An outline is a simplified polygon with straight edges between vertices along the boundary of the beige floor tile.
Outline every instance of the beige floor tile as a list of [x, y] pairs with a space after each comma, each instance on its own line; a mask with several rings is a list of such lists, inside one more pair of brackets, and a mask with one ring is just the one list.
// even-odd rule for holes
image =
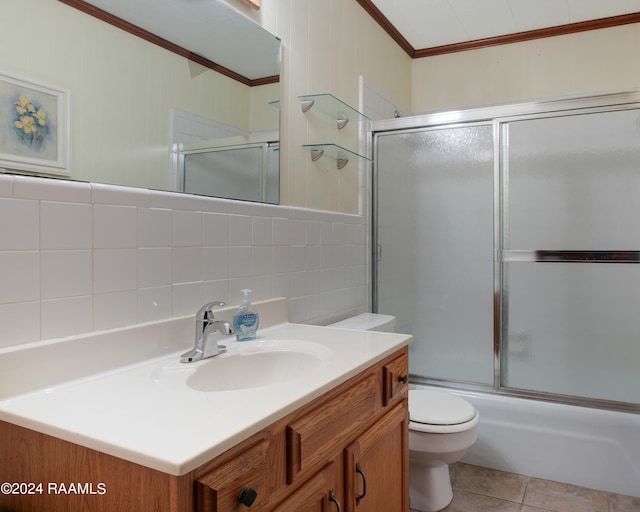
[[451, 466], [451, 470], [452, 488], [458, 489], [496, 498], [522, 503], [529, 477], [515, 474], [466, 464], [456, 464]]
[[636, 512], [640, 511], [640, 497], [636, 497], [620, 495], [616, 494], [609, 494], [609, 512]]
[[454, 497], [452, 503], [442, 512], [521, 512], [521, 504], [486, 496], [460, 490], [454, 491]]
[[534, 478], [531, 478], [526, 490], [523, 503], [527, 505], [544, 509], [555, 512], [609, 512], [607, 493], [566, 484]]

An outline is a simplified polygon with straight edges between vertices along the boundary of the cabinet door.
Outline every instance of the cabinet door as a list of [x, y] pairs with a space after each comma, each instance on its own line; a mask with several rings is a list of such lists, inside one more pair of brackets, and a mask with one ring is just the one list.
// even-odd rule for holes
[[342, 508], [339, 496], [336, 491], [338, 481], [337, 478], [336, 464], [332, 462], [326, 466], [312, 477], [272, 512], [341, 512]]
[[346, 449], [345, 460], [345, 512], [409, 512], [408, 485], [409, 467], [408, 432], [408, 412], [407, 402], [405, 398]]

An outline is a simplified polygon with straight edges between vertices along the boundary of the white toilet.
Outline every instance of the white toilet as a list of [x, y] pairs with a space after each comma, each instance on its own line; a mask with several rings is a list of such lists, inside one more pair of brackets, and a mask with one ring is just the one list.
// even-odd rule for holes
[[477, 410], [468, 402], [462, 398], [443, 392], [417, 389], [409, 391], [409, 408], [410, 486], [410, 508], [426, 512], [433, 512], [441, 510], [449, 504], [453, 498], [448, 465], [459, 460], [474, 443], [477, 437], [476, 428], [480, 419]]
[[[474, 443], [477, 437], [476, 430], [480, 418], [476, 409], [464, 399], [444, 392], [425, 390], [409, 390], [410, 501], [411, 509], [426, 512], [434, 512], [442, 510], [451, 502], [453, 495], [450, 480], [449, 465], [459, 460]], [[335, 327], [363, 330], [394, 332], [395, 327], [395, 316], [366, 313], [329, 325]]]

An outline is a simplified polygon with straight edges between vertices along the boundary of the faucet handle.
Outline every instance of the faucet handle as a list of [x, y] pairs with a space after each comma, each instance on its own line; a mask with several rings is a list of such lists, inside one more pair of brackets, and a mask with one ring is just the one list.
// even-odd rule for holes
[[206, 304], [200, 308], [196, 315], [197, 320], [205, 321], [205, 320], [209, 323], [214, 319], [213, 308], [216, 307], [222, 307], [226, 306], [226, 302], [215, 301]]

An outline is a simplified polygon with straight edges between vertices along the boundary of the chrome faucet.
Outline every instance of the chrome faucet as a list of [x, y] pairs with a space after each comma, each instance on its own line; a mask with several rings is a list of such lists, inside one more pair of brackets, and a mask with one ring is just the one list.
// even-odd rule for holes
[[[221, 354], [227, 351], [224, 345], [219, 345], [213, 335], [230, 335], [234, 333], [234, 330], [230, 323], [225, 321], [214, 321], [213, 307], [223, 307], [227, 304], [223, 302], [212, 302], [203, 306], [196, 315], [195, 345], [193, 349], [181, 355], [180, 362], [185, 363], [189, 363], [198, 361]], [[214, 339], [209, 340], [210, 336]]]

